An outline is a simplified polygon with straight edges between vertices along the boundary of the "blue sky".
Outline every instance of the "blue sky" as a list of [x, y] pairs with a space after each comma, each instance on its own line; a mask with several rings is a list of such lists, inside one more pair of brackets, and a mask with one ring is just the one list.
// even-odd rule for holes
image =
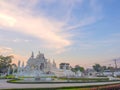
[[[119, 58], [120, 48], [120, 39], [119, 41], [120, 35], [120, 9], [119, 11], [120, 5], [120, 0], [24, 0], [26, 1], [18, 0], [0, 0], [0, 54], [6, 55], [11, 54], [15, 56], [15, 58], [14, 62], [17, 62], [19, 59], [26, 62], [31, 53], [31, 51], [34, 51], [36, 55], [39, 50], [43, 53], [45, 53], [46, 58], [51, 59], [51, 60], [55, 59], [58, 64], [61, 62], [68, 62], [72, 65], [74, 65], [78, 64], [82, 66], [88, 67], [95, 63], [99, 63], [102, 64], [107, 65], [111, 64], [114, 65], [114, 63], [111, 59], [118, 58]], [[107, 63], [102, 63], [105, 62]]]

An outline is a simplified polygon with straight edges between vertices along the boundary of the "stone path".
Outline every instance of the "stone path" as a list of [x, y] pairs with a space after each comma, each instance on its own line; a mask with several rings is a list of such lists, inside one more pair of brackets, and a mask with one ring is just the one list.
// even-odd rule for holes
[[100, 85], [111, 84], [120, 83], [120, 81], [110, 82], [105, 82], [91, 83], [66, 83], [52, 84], [17, 84], [9, 83], [5, 82], [8, 80], [0, 80], [0, 89], [9, 89], [22, 88], [49, 88], [62, 87], [76, 86], [86, 86], [90, 85], [88, 86], [96, 85]]

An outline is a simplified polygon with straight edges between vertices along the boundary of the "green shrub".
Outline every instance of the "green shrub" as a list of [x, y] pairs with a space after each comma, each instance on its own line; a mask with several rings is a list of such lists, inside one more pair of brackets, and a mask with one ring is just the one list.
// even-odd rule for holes
[[103, 81], [109, 81], [109, 79], [107, 78], [60, 78], [58, 79], [65, 80], [69, 80], [67, 79], [75, 81], [81, 81], [86, 82], [89, 81], [87, 82], [92, 81], [98, 81], [96, 82]]

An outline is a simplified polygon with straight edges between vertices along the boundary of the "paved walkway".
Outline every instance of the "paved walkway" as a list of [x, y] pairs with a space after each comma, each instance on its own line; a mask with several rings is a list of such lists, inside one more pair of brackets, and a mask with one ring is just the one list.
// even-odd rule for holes
[[19, 84], [7, 83], [6, 80], [0, 80], [0, 89], [9, 89], [22, 88], [49, 88], [62, 87], [76, 86], [86, 86], [90, 85], [88, 86], [92, 85], [90, 86], [95, 85], [100, 85], [111, 84], [120, 83], [120, 81], [112, 82], [105, 82], [91, 83], [66, 83], [52, 84]]

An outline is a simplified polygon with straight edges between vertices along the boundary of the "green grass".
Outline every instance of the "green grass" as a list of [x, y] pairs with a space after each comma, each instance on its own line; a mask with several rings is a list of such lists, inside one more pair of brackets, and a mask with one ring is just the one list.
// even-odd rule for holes
[[9, 75], [2, 77], [0, 75], [0, 79], [15, 79], [15, 76], [13, 75]]
[[19, 81], [20, 80], [22, 79], [13, 79], [6, 82], [9, 82], [7, 83], [13, 82], [14, 83]]
[[[101, 86], [97, 85], [93, 85], [95, 86], [83, 86], [79, 87], [81, 86], [75, 87], [68, 87], [54, 88], [35, 88], [21, 89], [7, 89], [10, 90], [91, 90], [91, 88], [95, 87], [95, 88], [103, 86], [108, 86], [106, 85], [99, 85]], [[36, 83], [32, 82], [17, 82], [22, 79], [15, 79], [7, 81], [11, 83], [24, 84], [28, 83], [31, 84], [40, 84], [45, 83], [50, 84], [54, 84], [65, 83], [63, 82], [34, 82]], [[108, 78], [70, 78], [68, 79], [75, 80], [79, 80], [88, 81], [92, 80], [97, 82], [102, 81], [109, 81]], [[66, 80], [67, 80], [67, 78], [61, 78], [59, 79]], [[95, 89], [98, 90], [107, 90], [105, 89]], [[66, 83], [71, 83], [71, 82], [64, 82]], [[77, 82], [73, 82], [72, 83], [76, 83]], [[114, 89], [117, 90], [119, 89]], [[77, 83], [79, 83], [78, 81]], [[114, 85], [113, 83], [112, 85]]]
[[98, 82], [103, 81], [109, 81], [109, 78], [58, 78], [61, 80], [68, 80], [79, 81], [88, 82], [91, 81], [89, 82], [96, 81]]
[[[58, 78], [62, 81], [56, 81], [52, 82], [54, 81], [50, 81], [46, 82], [48, 81], [44, 82], [40, 82], [42, 81], [36, 82], [32, 81], [34, 82], [30, 81], [32, 82], [23, 82], [25, 81], [23, 79], [25, 78], [19, 78], [20, 79], [15, 79], [7, 81], [9, 83], [23, 84], [41, 84], [45, 83], [49, 84], [62, 83], [86, 83], [99, 82], [112, 82], [108, 80], [110, 79], [106, 78], [69, 78], [69, 80], [66, 78]], [[21, 80], [21, 81], [20, 82], [20, 80]], [[23, 80], [23, 81], [22, 81], [22, 80]]]

